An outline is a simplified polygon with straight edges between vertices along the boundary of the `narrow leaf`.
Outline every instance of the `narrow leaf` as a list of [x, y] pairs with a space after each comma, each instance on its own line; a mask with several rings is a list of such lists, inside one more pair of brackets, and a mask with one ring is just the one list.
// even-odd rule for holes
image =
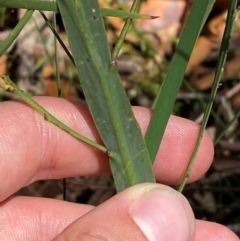
[[2, 56], [12, 44], [20, 33], [24, 27], [31, 17], [34, 11], [35, 10], [28, 10], [21, 19], [18, 23], [5, 40], [0, 43], [0, 56]]
[[160, 91], [156, 98], [154, 108], [154, 112], [147, 131], [145, 139], [152, 162], [154, 162], [156, 155], [164, 133], [167, 123], [172, 112], [176, 97], [182, 82], [186, 68], [194, 46], [196, 40], [211, 10], [215, 0], [194, 0], [186, 25], [184, 29], [171, 63], [168, 70], [166, 78], [164, 81]]

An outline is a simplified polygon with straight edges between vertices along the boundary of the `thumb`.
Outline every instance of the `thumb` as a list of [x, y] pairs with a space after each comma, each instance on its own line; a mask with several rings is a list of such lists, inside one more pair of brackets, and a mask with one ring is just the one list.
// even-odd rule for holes
[[163, 185], [146, 183], [134, 186], [118, 194], [101, 205], [97, 207], [67, 227], [54, 241], [71, 240], [82, 240], [86, 241], [94, 240], [98, 241], [109, 240], [116, 241], [125, 240], [129, 241], [133, 240], [144, 241], [167, 241], [171, 240], [178, 241], [188, 241], [193, 240], [195, 227], [195, 221], [193, 213], [186, 199], [181, 194], [169, 187]]

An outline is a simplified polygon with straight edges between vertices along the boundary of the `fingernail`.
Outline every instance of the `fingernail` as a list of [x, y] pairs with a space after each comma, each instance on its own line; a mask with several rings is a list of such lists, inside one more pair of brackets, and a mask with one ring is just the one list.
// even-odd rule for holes
[[193, 234], [193, 230], [194, 224], [191, 224], [188, 217], [190, 217], [190, 220], [194, 222], [192, 212], [185, 198], [179, 196], [182, 195], [176, 192], [177, 191], [171, 189], [167, 190], [163, 190], [159, 188], [154, 188], [156, 189], [151, 190], [146, 193], [131, 205], [129, 212], [134, 221], [149, 241], [184, 241], [188, 240]]

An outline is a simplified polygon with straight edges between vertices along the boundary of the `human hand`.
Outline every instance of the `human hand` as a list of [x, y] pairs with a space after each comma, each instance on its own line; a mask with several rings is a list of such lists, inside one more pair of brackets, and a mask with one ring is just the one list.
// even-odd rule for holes
[[[117, 240], [184, 241], [218, 241], [233, 241], [240, 240], [230, 230], [218, 224], [204, 221], [195, 220], [189, 204], [182, 195], [169, 187], [158, 184], [140, 184], [121, 192], [98, 207], [70, 203], [58, 200], [30, 197], [8, 197], [21, 188], [37, 180], [62, 178], [66, 177], [110, 173], [107, 156], [77, 140], [45, 120], [29, 106], [21, 102], [5, 102], [0, 104], [1, 123], [0, 128], [0, 202], [0, 240], [4, 241], [69, 240]], [[158, 181], [169, 185], [178, 184], [192, 152], [199, 129], [197, 125], [190, 121], [172, 116], [170, 120], [154, 165], [154, 171]], [[64, 122], [82, 134], [96, 141], [101, 142], [85, 104], [74, 104], [61, 99], [46, 97], [36, 97], [37, 101]], [[210, 137], [205, 133], [194, 167], [188, 181], [194, 181], [201, 177], [210, 166], [213, 155], [213, 147]], [[141, 126], [143, 133], [145, 133], [152, 112], [146, 108], [134, 107], [134, 113]]]

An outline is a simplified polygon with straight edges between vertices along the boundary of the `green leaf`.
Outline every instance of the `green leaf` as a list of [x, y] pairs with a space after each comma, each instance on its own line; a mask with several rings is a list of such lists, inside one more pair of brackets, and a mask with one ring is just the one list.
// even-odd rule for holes
[[168, 70], [166, 78], [156, 99], [154, 105], [154, 112], [152, 117], [146, 134], [145, 139], [152, 162], [154, 162], [156, 155], [164, 133], [168, 121], [173, 109], [174, 104], [186, 70], [195, 42], [198, 37], [201, 30], [211, 10], [215, 0], [194, 0], [186, 25], [184, 29], [171, 63]]
[[15, 40], [31, 17], [34, 12], [34, 10], [28, 10], [21, 19], [12, 31], [5, 40], [0, 43], [0, 56], [2, 56], [12, 44]]
[[117, 191], [120, 191], [132, 185], [144, 182], [155, 182], [150, 159], [138, 124], [134, 116], [128, 99], [115, 66], [111, 62], [111, 58], [108, 43], [102, 18], [100, 14], [100, 8], [97, 0], [89, 0], [85, 1], [73, 0], [56, 0], [66, 29], [66, 30], [81, 83], [87, 102], [95, 123], [104, 143], [109, 151], [110, 163]]

